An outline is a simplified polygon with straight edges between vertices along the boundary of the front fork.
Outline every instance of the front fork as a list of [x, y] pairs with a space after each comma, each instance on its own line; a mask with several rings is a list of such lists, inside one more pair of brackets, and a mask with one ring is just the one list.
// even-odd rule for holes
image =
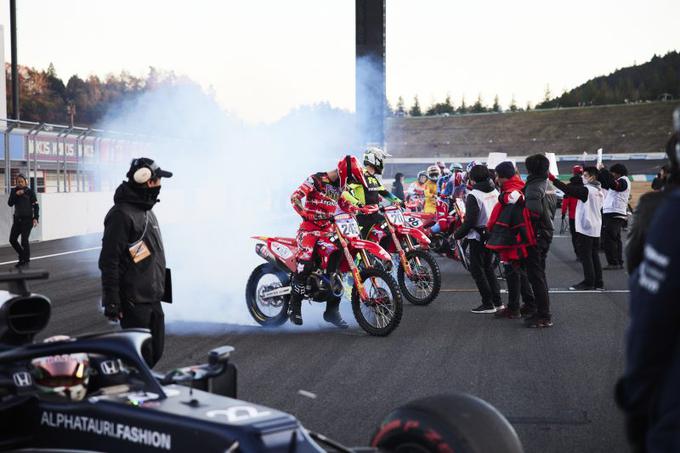
[[[394, 227], [388, 219], [386, 223], [390, 232], [392, 239], [400, 259], [401, 264], [407, 276], [410, 277], [412, 276], [412, 270], [410, 265], [406, 257], [406, 253], [397, 237], [396, 232]], [[412, 244], [409, 236], [404, 236], [410, 249], [412, 248]]]
[[[348, 249], [347, 243], [336, 224], [336, 232], [345, 257], [349, 265], [360, 297], [362, 301], [367, 301], [369, 298], [362, 280], [360, 274], [359, 270], [354, 261]], [[369, 266], [368, 257], [365, 251], [360, 251], [362, 260]]]

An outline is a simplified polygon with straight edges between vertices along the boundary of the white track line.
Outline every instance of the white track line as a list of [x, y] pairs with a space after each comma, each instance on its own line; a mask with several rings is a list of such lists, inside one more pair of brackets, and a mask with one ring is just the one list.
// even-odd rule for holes
[[[557, 289], [550, 289], [549, 292], [551, 294], [583, 294], [581, 293], [590, 294], [613, 293], [630, 293], [630, 290], [623, 290], [619, 289], [609, 290], [579, 290]], [[464, 288], [462, 289], [441, 289], [441, 292], [466, 292], [477, 293], [478, 289]], [[505, 289], [501, 289], [501, 293], [507, 294], [505, 293], [509, 292]]]
[[[47, 255], [35, 257], [31, 257], [31, 261], [49, 258], [67, 255], [86, 252], [101, 249], [101, 245], [96, 247], [93, 247], [82, 249], [64, 252]], [[0, 265], [4, 265], [17, 263], [19, 260], [12, 260], [14, 261], [0, 262]]]

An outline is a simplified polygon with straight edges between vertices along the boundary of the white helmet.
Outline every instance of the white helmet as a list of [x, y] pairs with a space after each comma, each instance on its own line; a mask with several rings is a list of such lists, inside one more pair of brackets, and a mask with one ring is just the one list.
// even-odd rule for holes
[[376, 170], [376, 174], [382, 174], [384, 163], [385, 158], [392, 156], [380, 148], [374, 146], [370, 146], [364, 151], [363, 160], [363, 165], [369, 165], [373, 166]]
[[427, 175], [430, 180], [436, 182], [441, 175], [441, 171], [437, 165], [432, 165], [427, 168]]

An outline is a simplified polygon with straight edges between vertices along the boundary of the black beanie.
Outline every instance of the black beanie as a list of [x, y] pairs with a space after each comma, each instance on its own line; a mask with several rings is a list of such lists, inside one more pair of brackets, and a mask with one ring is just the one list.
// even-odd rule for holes
[[497, 176], [508, 179], [513, 177], [516, 173], [515, 167], [512, 162], [508, 161], [504, 161], [497, 165], [495, 169]]

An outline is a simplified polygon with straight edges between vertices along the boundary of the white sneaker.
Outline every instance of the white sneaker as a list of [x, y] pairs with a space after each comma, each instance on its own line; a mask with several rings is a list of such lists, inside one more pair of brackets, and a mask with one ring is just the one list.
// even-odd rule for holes
[[472, 313], [481, 314], [491, 314], [496, 312], [497, 308], [493, 306], [489, 307], [484, 305], [480, 305], [480, 306], [476, 308], [471, 310]]

